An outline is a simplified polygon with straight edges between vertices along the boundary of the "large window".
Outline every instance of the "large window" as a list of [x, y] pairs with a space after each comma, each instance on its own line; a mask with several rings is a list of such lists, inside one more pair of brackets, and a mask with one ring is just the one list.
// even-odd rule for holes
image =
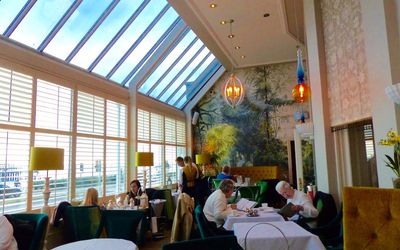
[[[147, 187], [156, 187], [164, 185], [169, 177], [173, 182], [177, 182], [177, 167], [175, 160], [177, 156], [186, 156], [186, 129], [184, 121], [180, 121], [169, 117], [139, 109], [138, 108], [137, 117], [137, 136], [138, 138], [137, 151], [144, 152], [153, 152], [154, 156], [154, 166], [151, 167], [147, 177], [148, 181]], [[138, 178], [142, 183], [143, 179], [143, 173], [144, 167], [140, 167], [138, 170]]]
[[[127, 105], [91, 93], [80, 91], [72, 87], [66, 87], [54, 82], [48, 82], [35, 77], [19, 73], [9, 69], [0, 68], [0, 210], [4, 213], [11, 213], [37, 209], [43, 206], [43, 192], [44, 179], [48, 173], [50, 184], [51, 193], [49, 205], [55, 205], [60, 201], [76, 199], [81, 200], [87, 188], [94, 187], [98, 190], [100, 196], [104, 196], [122, 192], [126, 190], [127, 148]], [[55, 147], [64, 149], [64, 170], [52, 171], [28, 171], [30, 146]], [[73, 114], [76, 106], [76, 115]]]

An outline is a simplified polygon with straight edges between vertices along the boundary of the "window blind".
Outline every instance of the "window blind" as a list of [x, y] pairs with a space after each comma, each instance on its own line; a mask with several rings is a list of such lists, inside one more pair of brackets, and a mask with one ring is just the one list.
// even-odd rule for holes
[[5, 124], [26, 126], [30, 126], [31, 122], [31, 117], [32, 109], [31, 111], [32, 101], [32, 83], [33, 79], [32, 77], [3, 68], [0, 68], [0, 122]]

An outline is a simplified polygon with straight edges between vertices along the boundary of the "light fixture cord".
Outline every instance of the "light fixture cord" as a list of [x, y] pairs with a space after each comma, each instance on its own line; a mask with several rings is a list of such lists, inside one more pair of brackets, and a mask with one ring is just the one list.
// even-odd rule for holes
[[231, 37], [229, 38], [229, 36], [232, 36], [233, 35], [232, 31], [232, 27], [233, 19], [231, 19], [229, 20], [230, 24], [229, 27], [229, 31], [228, 37], [230, 40], [231, 41], [232, 57], [232, 63], [231, 61], [232, 65], [231, 72], [233, 75], [234, 69], [234, 52], [233, 37]]
[[299, 49], [300, 47], [300, 42], [299, 33], [298, 24], [297, 15], [296, 4], [296, 0], [293, 0], [293, 7], [295, 14], [295, 19], [296, 35], [296, 48]]

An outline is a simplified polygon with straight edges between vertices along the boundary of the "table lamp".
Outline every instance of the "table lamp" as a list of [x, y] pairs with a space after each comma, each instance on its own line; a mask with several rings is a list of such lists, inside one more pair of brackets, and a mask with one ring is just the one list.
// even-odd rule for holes
[[211, 162], [211, 158], [209, 154], [202, 153], [204, 154], [196, 154], [195, 157], [196, 164], [207, 164]]
[[30, 161], [29, 170], [46, 170], [47, 174], [45, 180], [45, 189], [43, 190], [44, 204], [41, 211], [45, 213], [49, 214], [50, 210], [48, 203], [51, 191], [50, 190], [49, 183], [48, 170], [64, 170], [64, 149], [58, 148], [36, 147], [32, 147], [30, 154]]
[[[149, 167], [153, 166], [153, 153], [151, 152], [136, 152], [135, 163], [136, 167]], [[143, 172], [143, 185], [144, 189], [146, 188], [147, 180], [147, 169], [145, 168]]]

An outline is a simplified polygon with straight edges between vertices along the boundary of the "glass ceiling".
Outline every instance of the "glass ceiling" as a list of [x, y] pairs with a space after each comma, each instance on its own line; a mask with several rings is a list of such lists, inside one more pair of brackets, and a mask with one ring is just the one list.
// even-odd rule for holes
[[117, 83], [125, 87], [134, 86], [138, 87], [138, 92], [180, 109], [184, 107], [210, 79], [213, 75], [222, 65], [184, 22], [166, 0], [63, 0], [0, 0], [0, 33], [4, 36], [35, 49], [39, 52], [53, 56]]

